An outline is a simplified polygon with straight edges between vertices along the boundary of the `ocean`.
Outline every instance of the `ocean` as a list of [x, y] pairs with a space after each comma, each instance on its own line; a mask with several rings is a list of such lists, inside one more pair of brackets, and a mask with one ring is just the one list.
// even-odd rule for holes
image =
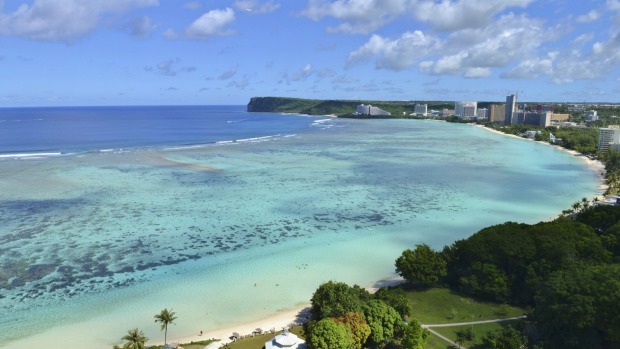
[[543, 144], [499, 135], [468, 125], [416, 120], [357, 120], [246, 112], [244, 106], [102, 107], [0, 109], [0, 314], [0, 347], [111, 348], [130, 328], [139, 327], [152, 340], [164, 340], [152, 316], [164, 308], [173, 308], [179, 317], [168, 333], [169, 340], [249, 321], [308, 303], [313, 291], [324, 281], [337, 280], [366, 286], [394, 274], [394, 261], [403, 250], [424, 242], [438, 249], [488, 226], [508, 221], [533, 223], [553, 217], [579, 199], [598, 194], [596, 175], [575, 157]]

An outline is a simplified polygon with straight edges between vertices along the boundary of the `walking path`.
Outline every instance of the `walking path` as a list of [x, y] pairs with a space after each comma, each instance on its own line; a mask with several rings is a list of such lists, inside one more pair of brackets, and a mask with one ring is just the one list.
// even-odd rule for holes
[[491, 323], [496, 323], [501, 322], [518, 320], [526, 318], [524, 314], [523, 316], [499, 319], [486, 320], [467, 322], [456, 323], [436, 324], [431, 324], [427, 325], [423, 324], [421, 326], [426, 329], [433, 334], [454, 346], [457, 348], [461, 348], [465, 349], [465, 347], [456, 343], [450, 339], [439, 333], [431, 329], [433, 328], [462, 326], [482, 324]]

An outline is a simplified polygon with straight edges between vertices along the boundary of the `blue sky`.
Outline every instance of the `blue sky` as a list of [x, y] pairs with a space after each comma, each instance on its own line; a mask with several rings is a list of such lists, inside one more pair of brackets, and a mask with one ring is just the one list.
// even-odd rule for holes
[[283, 96], [324, 99], [425, 100], [463, 100], [499, 101], [519, 90], [520, 100], [567, 102], [620, 102], [620, 0], [331, 0], [241, 0], [233, 1], [111, 0], [0, 0], [0, 106], [212, 104], [246, 104], [251, 96]]

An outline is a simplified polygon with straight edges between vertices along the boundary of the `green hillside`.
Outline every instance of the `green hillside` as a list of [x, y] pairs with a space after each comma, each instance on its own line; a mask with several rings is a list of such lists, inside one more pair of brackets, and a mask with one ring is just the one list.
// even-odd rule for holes
[[[362, 104], [369, 104], [390, 112], [392, 118], [405, 117], [413, 112], [416, 104], [423, 102], [418, 101], [379, 101], [357, 100], [321, 100], [279, 97], [252, 97], [247, 106], [247, 112], [268, 112], [297, 113], [313, 115], [326, 115], [351, 116], [356, 110], [357, 105]], [[424, 102], [428, 104], [429, 110], [434, 109], [453, 108], [453, 102]]]

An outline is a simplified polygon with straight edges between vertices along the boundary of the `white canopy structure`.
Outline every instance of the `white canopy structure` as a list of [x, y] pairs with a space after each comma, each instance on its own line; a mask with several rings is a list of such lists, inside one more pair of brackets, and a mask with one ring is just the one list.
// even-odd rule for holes
[[265, 349], [275, 349], [279, 348], [298, 349], [306, 349], [305, 341], [301, 339], [296, 335], [285, 330], [284, 332], [276, 336], [271, 340], [265, 343]]

